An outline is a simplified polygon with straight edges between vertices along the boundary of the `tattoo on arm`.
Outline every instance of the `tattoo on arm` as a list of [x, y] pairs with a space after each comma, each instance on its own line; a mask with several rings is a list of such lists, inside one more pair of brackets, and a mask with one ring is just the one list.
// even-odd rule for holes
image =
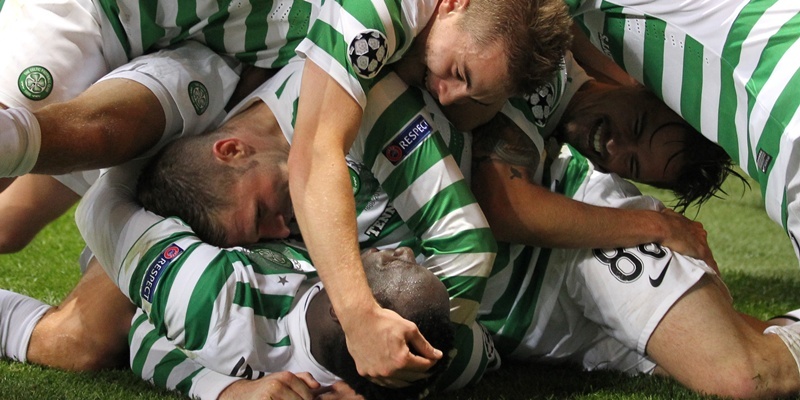
[[473, 150], [474, 155], [473, 162], [474, 168], [487, 161], [494, 161], [508, 165], [511, 172], [509, 179], [521, 179], [526, 178], [530, 181], [535, 174], [540, 158], [539, 151], [530, 139], [520, 131], [505, 128], [502, 133], [495, 132], [491, 134], [476, 135]]

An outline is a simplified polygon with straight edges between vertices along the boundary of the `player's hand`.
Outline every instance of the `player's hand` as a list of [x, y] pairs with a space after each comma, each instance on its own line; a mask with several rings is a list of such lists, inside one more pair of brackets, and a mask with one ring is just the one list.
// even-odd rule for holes
[[661, 209], [661, 215], [664, 216], [669, 233], [666, 238], [661, 244], [676, 252], [704, 261], [719, 274], [719, 270], [707, 241], [707, 232], [703, 227], [702, 223], [691, 220], [669, 208]]
[[393, 311], [379, 307], [376, 302], [376, 306], [354, 320], [349, 321], [347, 325], [340, 318], [346, 337], [348, 349], [355, 361], [358, 373], [379, 385], [395, 388], [408, 386], [412, 382], [429, 377], [428, 371], [442, 356], [442, 352], [434, 348], [422, 335], [414, 323], [406, 320]]
[[294, 374], [286, 371], [271, 374], [255, 380], [239, 380], [228, 386], [219, 396], [219, 400], [311, 400], [315, 398], [314, 390], [318, 390], [320, 385], [310, 374], [304, 373]]
[[356, 393], [348, 384], [343, 381], [337, 381], [332, 385], [321, 389], [315, 392], [317, 396], [314, 400], [364, 400], [364, 398]]

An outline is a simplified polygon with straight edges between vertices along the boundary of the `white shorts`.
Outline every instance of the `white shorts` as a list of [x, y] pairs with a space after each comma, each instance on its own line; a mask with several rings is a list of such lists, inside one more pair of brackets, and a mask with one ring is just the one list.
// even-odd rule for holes
[[[202, 134], [217, 126], [226, 115], [225, 107], [237, 84], [241, 68], [239, 63], [229, 58], [218, 55], [206, 47], [196, 42], [188, 41], [177, 46], [139, 57], [111, 72], [100, 80], [125, 79], [137, 82], [147, 87], [159, 100], [164, 111], [166, 119], [166, 130], [159, 143], [140, 158], [149, 157], [170, 141], [180, 136]], [[81, 196], [82, 196], [98, 176], [98, 171], [80, 171], [54, 177]]]
[[507, 357], [513, 359], [544, 362], [573, 362], [581, 364], [586, 370], [611, 369], [631, 373], [651, 373], [656, 365], [645, 356], [646, 345], [654, 330], [672, 306], [706, 274], [716, 274], [705, 263], [676, 253], [657, 245], [648, 245], [616, 250], [560, 249], [552, 251], [542, 285], [535, 318], [523, 343]]
[[0, 11], [0, 52], [4, 56], [0, 60], [0, 103], [10, 107], [22, 107], [35, 110], [52, 103], [72, 99], [111, 70], [127, 61], [127, 57], [115, 36], [102, 34], [109, 26], [108, 18], [89, 0], [6, 0]]

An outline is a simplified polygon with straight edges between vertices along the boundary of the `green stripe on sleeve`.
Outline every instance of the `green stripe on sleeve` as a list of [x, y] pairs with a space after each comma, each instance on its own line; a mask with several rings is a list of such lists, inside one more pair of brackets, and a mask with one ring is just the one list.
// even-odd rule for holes
[[285, 66], [289, 61], [297, 56], [295, 50], [297, 46], [309, 33], [310, 24], [311, 4], [305, 1], [294, 1], [288, 17], [290, 22], [289, 29], [286, 35], [286, 42], [291, 45], [284, 46], [279, 50], [277, 58], [273, 67]]
[[605, 18], [604, 33], [608, 41], [608, 45], [607, 49], [610, 51], [610, 55], [616, 64], [624, 67], [624, 59], [622, 50], [624, 47], [624, 33], [627, 19], [607, 14]]
[[147, 52], [153, 44], [165, 36], [165, 30], [155, 22], [157, 17], [158, 9], [158, 3], [153, 1], [145, 0], [139, 0], [140, 14], [140, 25], [142, 38], [142, 51]]
[[333, 27], [321, 20], [316, 20], [306, 38], [312, 42], [318, 47], [325, 52], [340, 66], [345, 69], [349, 76], [358, 80], [365, 93], [368, 92], [372, 84], [372, 80], [361, 79], [352, 69], [348, 57], [348, 48], [349, 44], [345, 42], [344, 37]]
[[384, 0], [374, 0], [370, 2], [362, 0], [336, 0], [346, 12], [367, 29], [374, 29], [379, 31], [385, 35], [387, 32], [381, 19], [372, 3], [376, 1], [380, 2]]
[[645, 22], [645, 28], [644, 51], [643, 58], [644, 84], [654, 92], [659, 98], [663, 98], [663, 78], [665, 37], [666, 22], [657, 19], [647, 18]]
[[98, 0], [103, 11], [107, 17], [114, 31], [115, 35], [119, 41], [128, 57], [131, 58], [131, 46], [126, 32], [122, 24], [119, 19], [120, 10], [116, 0]]
[[245, 63], [253, 64], [257, 59], [256, 52], [264, 48], [264, 43], [266, 43], [269, 30], [269, 24], [265, 22], [267, 19], [272, 7], [272, 1], [250, 1], [251, 10], [246, 17], [244, 22], [246, 27], [244, 42], [244, 52], [236, 54], [236, 58]]
[[[174, 349], [164, 356], [157, 365], [154, 370], [153, 383], [158, 387], [167, 388], [173, 370], [182, 363], [187, 360], [187, 355], [177, 349]], [[176, 385], [176, 389], [182, 393], [187, 394], [190, 392], [193, 377], [202, 370], [202, 368], [198, 368], [183, 379]]]
[[[749, 163], [748, 174], [759, 182], [763, 196], [766, 191], [768, 178], [778, 156], [780, 149], [780, 143], [782, 138], [789, 123], [798, 109], [797, 105], [800, 100], [800, 70], [796, 70], [791, 78], [785, 86], [776, 101], [776, 106], [773, 108], [756, 145], [756, 149], [751, 149], [750, 154], [751, 162]], [[769, 163], [768, 167], [764, 173], [758, 169], [758, 165], [752, 160], [753, 154], [758, 152], [761, 149], [771, 156], [773, 161]], [[750, 109], [752, 110], [754, 99], [750, 99]], [[794, 105], [794, 107], [779, 107], [787, 104]]]
[[680, 115], [698, 130], [700, 128], [702, 96], [703, 91], [697, 88], [703, 88], [703, 58], [704, 49], [702, 45], [690, 36], [686, 36], [684, 47], [684, 58], [681, 87], [680, 108]]
[[[736, 129], [734, 116], [738, 105], [738, 99], [733, 78], [734, 70], [740, 61], [743, 40], [748, 37], [754, 25], [763, 14], [767, 8], [774, 4], [775, 0], [766, 0], [750, 3], [744, 7], [730, 29], [720, 58], [724, 61], [721, 66], [720, 92], [718, 122], [718, 134], [717, 143], [724, 148], [734, 161], [740, 161], [738, 134]], [[748, 157], [752, 160], [752, 155], [748, 155]], [[750, 147], [749, 138], [748, 139], [748, 147]], [[752, 165], [752, 162], [747, 162]]]
[[197, 8], [197, 0], [177, 0], [177, 5], [176, 26], [182, 27], [179, 35], [170, 42], [174, 44], [176, 39], [184, 40], [189, 34], [190, 28], [200, 23], [200, 19], [196, 12]]
[[204, 37], [205, 44], [216, 52], [221, 53], [225, 53], [226, 47], [224, 41], [225, 34], [224, 25], [230, 16], [228, 9], [232, 0], [217, 0], [218, 8], [217, 6], [218, 11], [208, 17], [208, 25], [202, 30]]

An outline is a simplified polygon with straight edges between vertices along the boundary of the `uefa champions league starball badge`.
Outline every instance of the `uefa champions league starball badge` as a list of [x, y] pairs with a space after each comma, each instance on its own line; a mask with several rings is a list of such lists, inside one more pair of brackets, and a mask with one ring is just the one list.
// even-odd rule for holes
[[377, 74], [385, 63], [388, 55], [387, 48], [387, 40], [382, 32], [375, 30], [369, 30], [360, 33], [350, 42], [348, 54], [352, 68], [359, 77], [366, 79], [370, 79], [377, 75]]

